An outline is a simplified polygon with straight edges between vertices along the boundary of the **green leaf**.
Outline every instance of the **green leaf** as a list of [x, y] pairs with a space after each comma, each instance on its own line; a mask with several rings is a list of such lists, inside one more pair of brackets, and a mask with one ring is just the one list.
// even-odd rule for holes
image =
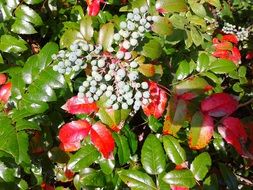
[[176, 28], [184, 30], [186, 25], [188, 24], [187, 20], [184, 16], [177, 14], [173, 14], [170, 18], [170, 20], [174, 27], [176, 27]]
[[29, 141], [28, 134], [24, 131], [19, 131], [21, 132], [17, 132], [16, 136], [18, 144], [18, 147], [19, 155], [17, 163], [23, 165], [21, 164], [26, 164], [24, 165], [29, 166], [31, 162], [31, 160], [28, 153]]
[[170, 190], [171, 189], [169, 184], [165, 183], [165, 181], [163, 179], [166, 173], [164, 172], [162, 172], [162, 173], [158, 175], [158, 182], [159, 186], [158, 189], [161, 190]]
[[117, 134], [118, 133], [113, 133], [113, 136], [118, 148], [117, 151], [119, 160], [119, 164], [122, 165], [126, 164], [129, 161], [130, 157], [130, 150], [127, 139], [125, 136]]
[[153, 31], [159, 35], [163, 36], [164, 35], [168, 35], [172, 34], [173, 30], [173, 29], [172, 25], [167, 17], [155, 16], [155, 21], [152, 26], [152, 31]]
[[206, 15], [206, 11], [203, 5], [203, 4], [200, 3], [193, 0], [188, 0], [188, 4], [189, 2], [190, 7], [195, 14], [201, 17], [205, 17]]
[[36, 25], [34, 26], [39, 26], [43, 24], [43, 22], [41, 18], [38, 13], [37, 13], [32, 9], [29, 7], [25, 5], [20, 5], [15, 11], [15, 16], [19, 19], [30, 23]]
[[71, 29], [68, 29], [68, 31], [67, 29], [61, 37], [60, 40], [60, 47], [63, 48], [67, 48], [72, 44], [73, 44], [74, 41], [80, 39], [78, 40], [82, 40], [83, 38], [82, 34], [79, 31]]
[[41, 130], [37, 123], [30, 121], [28, 121], [24, 119], [20, 119], [16, 121], [16, 129], [17, 131], [28, 130], [39, 130], [39, 131]]
[[148, 117], [148, 125], [152, 131], [156, 132], [160, 129], [162, 128], [163, 124], [156, 118], [152, 115]]
[[181, 63], [180, 61], [179, 66], [176, 72], [176, 78], [179, 80], [181, 80], [187, 77], [191, 72], [190, 68], [190, 64], [185, 60], [181, 61]]
[[18, 34], [33, 34], [37, 33], [37, 32], [31, 23], [28, 22], [24, 20], [17, 18], [14, 23], [11, 27], [11, 31]]
[[232, 61], [223, 59], [219, 59], [215, 61], [210, 64], [209, 69], [216, 74], [226, 74], [235, 70], [236, 70], [237, 67], [236, 66]]
[[163, 137], [163, 142], [164, 148], [166, 152], [166, 153], [172, 162], [178, 165], [178, 164], [182, 164], [186, 159], [186, 154], [184, 150], [179, 143], [177, 139], [172, 136], [168, 135]]
[[161, 10], [167, 12], [183, 12], [187, 11], [187, 6], [185, 0], [157, 0], [155, 5], [157, 10]]
[[2, 35], [0, 41], [0, 50], [4, 52], [11, 53], [18, 53], [23, 52], [29, 48], [27, 48], [27, 44], [23, 39], [19, 39], [14, 37], [10, 35]]
[[0, 179], [3, 179], [1, 180], [0, 181], [4, 180], [2, 181], [6, 182], [14, 182], [15, 180], [15, 176], [17, 171], [13, 168], [8, 168], [4, 163], [0, 161]]
[[38, 4], [44, 1], [42, 0], [25, 0], [23, 1], [27, 4], [35, 5], [33, 4]]
[[131, 150], [131, 153], [134, 154], [137, 150], [138, 146], [138, 142], [136, 134], [132, 131], [131, 130], [129, 127], [129, 125], [125, 125], [127, 126], [124, 126], [122, 130], [121, 130], [127, 138], [129, 146]]
[[223, 178], [225, 183], [228, 187], [229, 189], [233, 190], [237, 190], [238, 188], [238, 183], [236, 178], [232, 171], [224, 164], [223, 163], [219, 163], [220, 172], [221, 172]]
[[191, 31], [190, 29], [191, 36], [193, 43], [197, 46], [201, 45], [203, 42], [203, 38], [201, 34], [197, 29], [196, 27], [192, 26], [191, 27]]
[[113, 40], [114, 30], [114, 25], [111, 23], [106, 23], [108, 24], [104, 24], [100, 29], [97, 43], [102, 45], [104, 49], [104, 50], [108, 50], [108, 48], [110, 48], [112, 44]]
[[156, 59], [159, 58], [162, 52], [162, 48], [160, 43], [156, 40], [155, 39], [151, 39], [150, 41], [146, 43], [143, 47], [142, 55], [143, 55], [152, 59]]
[[216, 175], [214, 174], [211, 175], [205, 179], [205, 180], [203, 184], [204, 190], [215, 190], [219, 189], [218, 180]]
[[206, 2], [214, 6], [219, 9], [221, 8], [221, 5], [220, 0], [206, 0]]
[[92, 20], [91, 16], [85, 16], [80, 22], [80, 32], [83, 36], [85, 40], [90, 41], [93, 36], [94, 31], [92, 25]]
[[197, 68], [195, 69], [199, 72], [202, 72], [206, 70], [208, 70], [209, 62], [209, 56], [205, 53], [201, 53], [198, 58], [197, 64]]
[[155, 135], [151, 134], [146, 138], [141, 151], [141, 162], [143, 166], [143, 167], [148, 174], [154, 175], [162, 173], [165, 169], [166, 162], [165, 159], [165, 154], [160, 141], [157, 139]]
[[97, 150], [93, 145], [86, 144], [85, 146], [84, 146], [73, 155], [71, 156], [69, 161], [68, 164], [68, 169], [75, 171], [79, 171], [83, 169], [84, 168], [88, 167], [95, 161], [99, 158], [100, 154]]
[[210, 155], [206, 152], [203, 152], [194, 159], [191, 165], [190, 169], [192, 172], [195, 178], [195, 179], [199, 181], [204, 179], [212, 163]]
[[217, 77], [218, 76], [211, 72], [205, 72], [201, 73], [202, 76], [206, 76], [207, 77], [217, 84], [220, 84], [224, 81], [222, 79]]
[[132, 190], [157, 190], [157, 189], [151, 177], [145, 173], [144, 173], [140, 171], [134, 170], [128, 169], [130, 170], [122, 170], [118, 172], [119, 176], [124, 183], [128, 185], [131, 189]]
[[104, 174], [108, 175], [112, 173], [114, 169], [115, 165], [115, 160], [102, 158], [99, 160], [99, 164], [101, 169]]
[[194, 187], [196, 183], [193, 175], [191, 171], [186, 169], [182, 170], [174, 170], [166, 174], [163, 179], [165, 182], [171, 185], [183, 186], [186, 187], [190, 188]]

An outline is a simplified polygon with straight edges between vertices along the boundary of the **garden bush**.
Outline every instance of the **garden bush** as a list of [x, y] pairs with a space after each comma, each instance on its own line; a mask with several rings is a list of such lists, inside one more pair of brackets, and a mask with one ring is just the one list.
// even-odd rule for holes
[[90, 189], [175, 190], [200, 189], [209, 190], [228, 189], [235, 190], [240, 189], [249, 190], [253, 188], [253, 37], [253, 4], [251, 0], [85, 0], [0, 0], [0, 153], [0, 189], [7, 190], [21, 189], [68, 190]]

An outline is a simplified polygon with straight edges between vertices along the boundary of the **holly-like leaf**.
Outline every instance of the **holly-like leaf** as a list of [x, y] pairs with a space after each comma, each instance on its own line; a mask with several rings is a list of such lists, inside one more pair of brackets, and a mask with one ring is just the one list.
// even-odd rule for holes
[[111, 155], [114, 149], [115, 143], [114, 145], [114, 140], [112, 134], [107, 127], [103, 124], [99, 122], [93, 124], [90, 132], [91, 141], [104, 157], [104, 158], [108, 159]]
[[83, 36], [85, 40], [90, 41], [93, 36], [94, 31], [92, 25], [92, 18], [89, 16], [87, 16], [83, 18], [80, 23], [80, 32]]
[[175, 185], [180, 186], [191, 188], [195, 186], [196, 183], [193, 175], [191, 171], [186, 169], [182, 170], [175, 170], [171, 171], [164, 176], [163, 180], [167, 183], [171, 185]]
[[183, 0], [157, 0], [155, 6], [157, 11], [161, 13], [174, 12], [183, 12], [187, 11], [187, 6], [185, 1]]
[[129, 161], [130, 157], [130, 150], [127, 139], [125, 136], [117, 134], [118, 133], [113, 133], [113, 136], [115, 140], [117, 147], [117, 152], [119, 160], [119, 164], [121, 165], [125, 164]]
[[246, 144], [247, 140], [247, 135], [242, 123], [241, 123], [240, 119], [232, 117], [226, 117], [222, 122], [222, 126], [221, 124], [218, 128], [218, 130], [221, 135], [226, 141], [228, 143], [232, 145], [236, 150], [239, 154], [243, 155], [244, 153], [244, 145]]
[[88, 98], [84, 97], [82, 98], [78, 98], [78, 96], [75, 96], [71, 98], [67, 100], [67, 101], [62, 107], [62, 109], [66, 110], [68, 113], [75, 114], [90, 114], [97, 111], [98, 109], [98, 108], [95, 102], [91, 103], [89, 103]]
[[0, 39], [0, 50], [4, 52], [13, 53], [18, 53], [23, 52], [28, 49], [27, 47], [27, 43], [22, 39], [15, 38], [14, 36], [8, 35], [2, 35]]
[[166, 164], [164, 151], [160, 142], [155, 135], [151, 134], [146, 138], [141, 151], [141, 162], [143, 166], [143, 167], [148, 174], [154, 175], [162, 173], [165, 169], [165, 166]]
[[191, 128], [189, 134], [189, 144], [190, 148], [195, 149], [201, 149], [207, 146], [211, 139], [213, 135], [214, 131], [214, 125], [212, 117], [206, 114], [204, 115], [200, 112], [196, 112], [193, 116], [191, 123]]
[[195, 178], [195, 179], [199, 181], [204, 179], [211, 165], [211, 159], [210, 155], [206, 152], [204, 152], [202, 153], [195, 158], [192, 163], [190, 169], [192, 172]]
[[152, 59], [156, 59], [159, 58], [162, 52], [162, 47], [158, 40], [153, 39], [151, 40], [144, 45], [143, 48], [142, 55], [143, 55]]
[[173, 30], [173, 29], [172, 25], [167, 17], [155, 16], [155, 21], [152, 25], [152, 31], [153, 31], [158, 34], [162, 36], [164, 35], [168, 35], [172, 34]]
[[184, 150], [179, 143], [178, 140], [173, 137], [173, 136], [168, 135], [163, 137], [163, 142], [164, 148], [166, 152], [166, 153], [172, 162], [178, 165], [178, 164], [182, 164], [186, 159], [186, 154]]
[[69, 151], [67, 152], [79, 150], [78, 149], [80, 148], [80, 141], [84, 139], [88, 134], [91, 128], [91, 124], [88, 121], [84, 120], [76, 120], [78, 121], [73, 121], [64, 125], [60, 128], [59, 135], [59, 139], [61, 142], [61, 148], [65, 151]]
[[232, 114], [237, 108], [238, 105], [238, 101], [236, 100], [230, 95], [226, 93], [215, 93], [217, 94], [213, 94], [201, 102], [201, 108], [202, 112], [207, 114], [213, 117], [223, 117], [223, 116]]
[[80, 171], [84, 168], [85, 168], [89, 167], [92, 163], [98, 159], [100, 155], [96, 148], [92, 145], [88, 144], [86, 144], [73, 155], [71, 156], [67, 166], [69, 170], [76, 171]]
[[144, 190], [142, 189], [149, 190], [155, 190], [157, 189], [156, 186], [153, 181], [151, 177], [145, 173], [136, 170], [132, 170], [128, 169], [130, 170], [120, 170], [122, 171], [118, 172], [119, 176], [123, 182], [127, 184], [131, 189], [132, 190]]
[[100, 29], [98, 38], [97, 42], [103, 46], [104, 50], [108, 50], [108, 48], [110, 48], [112, 44], [113, 40], [114, 30], [114, 25], [111, 23], [106, 23], [108, 24], [104, 24]]
[[165, 91], [159, 87], [157, 83], [150, 81], [149, 84], [149, 89], [151, 102], [149, 104], [143, 105], [142, 104], [142, 108], [146, 116], [148, 116], [152, 115], [156, 118], [160, 118], [164, 112], [167, 101], [167, 95]]

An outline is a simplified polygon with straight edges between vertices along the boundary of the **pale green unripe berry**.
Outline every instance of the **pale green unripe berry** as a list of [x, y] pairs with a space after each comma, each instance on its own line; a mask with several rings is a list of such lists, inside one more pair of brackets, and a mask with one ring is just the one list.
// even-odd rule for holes
[[116, 68], [116, 64], [112, 63], [109, 65], [109, 69], [112, 70], [114, 70]]
[[122, 109], [128, 109], [128, 104], [126, 103], [122, 103]]
[[131, 38], [130, 40], [130, 44], [131, 46], [135, 46], [139, 43], [138, 42], [135, 38]]
[[138, 8], [134, 8], [133, 10], [133, 14], [139, 14], [140, 12]]
[[135, 14], [137, 15], [134, 15], [134, 19], [136, 22], [140, 21], [141, 17], [139, 14]]
[[66, 74], [69, 74], [71, 72], [72, 68], [71, 67], [67, 67], [66, 70]]
[[131, 31], [135, 30], [135, 24], [133, 22], [129, 21], [127, 23], [127, 28], [130, 32]]
[[125, 21], [121, 21], [123, 22], [120, 22], [120, 27], [121, 29], [125, 29], [127, 27], [127, 23]]
[[139, 26], [138, 29], [139, 32], [142, 33], [146, 30], [145, 29], [144, 26]]
[[145, 91], [144, 93], [143, 91], [143, 97], [145, 98], [149, 98], [150, 96], [150, 95], [149, 91]]
[[59, 67], [64, 67], [65, 65], [63, 61], [60, 61], [58, 64]]
[[146, 90], [147, 88], [148, 90], [148, 86], [149, 87], [147, 82], [142, 82], [141, 85], [142, 89]]
[[107, 90], [105, 93], [106, 97], [108, 97], [108, 98], [112, 95], [112, 91]]
[[84, 92], [85, 91], [85, 87], [84, 86], [80, 86], [78, 91], [80, 92]]
[[146, 23], [145, 26], [146, 29], [150, 29], [151, 25], [150, 23]]
[[143, 17], [140, 21], [141, 26], [142, 25], [145, 25], [147, 22], [148, 21], [144, 18]]
[[88, 87], [89, 86], [89, 82], [88, 81], [84, 81], [83, 84], [84, 87]]
[[139, 37], [139, 36], [138, 32], [134, 32], [131, 34], [132, 38], [136, 38], [135, 39]]
[[94, 80], [90, 81], [90, 83], [91, 86], [96, 86], [97, 84], [98, 83]]
[[112, 91], [114, 90], [113, 86], [109, 85], [111, 86], [107, 86], [107, 90]]
[[104, 76], [104, 78], [106, 81], [110, 81], [112, 79], [111, 75], [107, 74]]
[[[81, 59], [76, 59], [75, 64], [78, 65], [82, 65], [82, 63], [83, 63]], [[66, 64], [66, 63], [65, 62], [65, 64]]]
[[125, 52], [124, 60], [125, 58], [125, 60], [129, 60], [132, 56], [130, 52]]
[[76, 49], [75, 52], [76, 56], [78, 56], [78, 57], [82, 55], [82, 51], [80, 49]]
[[102, 68], [103, 67], [105, 66], [105, 60], [101, 59], [99, 60], [98, 61], [98, 67]]
[[78, 94], [78, 98], [80, 99], [84, 98], [84, 93], [80, 92]]
[[117, 99], [116, 95], [112, 94], [110, 97], [111, 100], [114, 101]]
[[128, 50], [130, 47], [130, 42], [127, 40], [125, 40], [122, 45], [124, 49]]
[[92, 60], [91, 63], [91, 65], [95, 66], [97, 64], [97, 60]]
[[89, 97], [88, 100], [89, 103], [93, 103], [94, 101], [92, 97]]
[[131, 63], [130, 61], [130, 67], [133, 68], [137, 68], [138, 67], [138, 63], [136, 61], [132, 61]]
[[89, 61], [93, 60], [92, 59], [92, 57], [89, 53], [85, 58]]
[[134, 102], [134, 100], [132, 99], [127, 99], [127, 103], [128, 105], [132, 105]]
[[115, 41], [119, 41], [120, 39], [120, 34], [119, 33], [115, 33], [114, 35], [114, 39]]
[[132, 13], [128, 13], [127, 15], [127, 19], [132, 20], [134, 16], [134, 14]]
[[91, 86], [89, 90], [91, 93], [95, 93], [97, 89], [96, 88], [95, 86]]
[[93, 96], [94, 101], [97, 101], [99, 98], [96, 94]]
[[71, 66], [71, 62], [69, 60], [65, 60], [64, 63], [65, 67], [67, 67]]
[[114, 109], [112, 110], [118, 110], [119, 108], [119, 107], [118, 103], [114, 103], [116, 104], [113, 104], [112, 108]]
[[142, 104], [147, 105], [149, 102], [149, 100], [145, 98], [142, 100]]
[[80, 66], [76, 65], [73, 67], [74, 72], [75, 71], [79, 71], [80, 70]]
[[89, 51], [93, 51], [94, 49], [94, 45], [90, 44], [89, 45]]
[[124, 52], [122, 51], [118, 51], [116, 55], [117, 58], [119, 59], [123, 59], [124, 57]]
[[146, 6], [142, 6], [140, 9], [141, 14], [142, 13], [146, 13], [148, 11], [148, 7]]
[[85, 96], [88, 98], [92, 96], [91, 92], [89, 91], [87, 92], [86, 92]]
[[53, 68], [54, 71], [58, 71], [59, 67], [58, 65], [54, 65]]
[[101, 90], [104, 91], [108, 88], [107, 87], [105, 84], [101, 84], [100, 87]]

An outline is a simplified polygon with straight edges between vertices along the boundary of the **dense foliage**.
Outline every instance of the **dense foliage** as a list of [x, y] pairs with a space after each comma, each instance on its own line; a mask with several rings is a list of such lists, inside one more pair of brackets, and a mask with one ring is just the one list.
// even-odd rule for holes
[[253, 189], [253, 183], [253, 36], [253, 3], [248, 0], [87, 0], [0, 0], [0, 152], [0, 189], [43, 189], [47, 190], [76, 189], [128, 189], [139, 190], [236, 189]]

